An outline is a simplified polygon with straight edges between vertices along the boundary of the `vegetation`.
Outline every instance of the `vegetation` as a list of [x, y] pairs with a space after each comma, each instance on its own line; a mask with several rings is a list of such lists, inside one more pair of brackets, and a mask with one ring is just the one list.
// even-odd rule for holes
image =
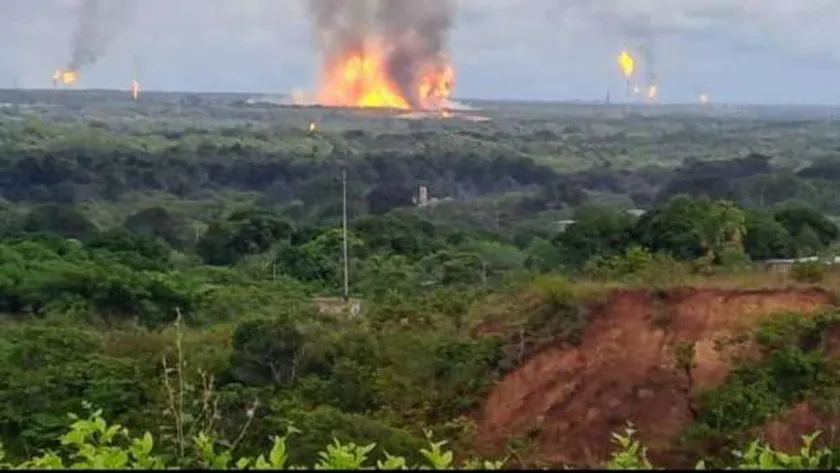
[[[63, 455], [51, 451], [18, 464], [7, 463], [2, 466], [18, 469], [169, 469], [173, 464], [154, 453], [155, 445], [154, 437], [147, 431], [142, 437], [132, 437], [126, 428], [118, 424], [109, 426], [101, 416], [101, 411], [95, 411], [86, 420], [70, 415], [75, 421], [68, 432], [61, 436], [61, 446], [67, 452]], [[361, 446], [336, 440], [319, 453], [314, 469], [358, 470], [373, 467], [381, 470], [430, 469], [498, 470], [504, 467], [506, 461], [468, 460], [456, 466], [453, 452], [445, 449], [446, 441], [435, 442], [427, 431], [428, 448], [419, 449], [424, 459], [423, 466], [409, 464], [404, 457], [383, 453], [383, 460], [371, 461], [368, 456], [377, 448], [375, 444]], [[262, 454], [255, 458], [244, 457], [235, 459], [230, 450], [217, 451], [211, 439], [202, 433], [191, 439], [192, 455], [179, 457], [174, 464], [188, 467], [214, 470], [223, 469], [305, 469], [289, 463], [290, 455], [286, 444], [288, 437], [300, 432], [290, 427], [284, 436], [272, 436], [273, 445], [267, 455]], [[817, 450], [812, 446], [819, 433], [803, 437], [803, 445], [798, 453], [788, 454], [778, 451], [759, 441], [752, 442], [745, 451], [734, 452], [738, 460], [735, 469], [753, 470], [800, 469], [830, 469], [831, 450], [825, 448]], [[603, 466], [611, 470], [653, 469], [645, 448], [634, 437], [634, 431], [628, 428], [624, 435], [613, 434], [617, 450]], [[705, 469], [705, 461], [697, 462], [696, 469]]]
[[[483, 104], [479, 112], [494, 121], [410, 120], [352, 111], [284, 108], [239, 97], [149, 93], [134, 105], [107, 92], [0, 92], [0, 437], [8, 467], [257, 468], [302, 465], [336, 468], [426, 466], [492, 467], [517, 466], [527, 448], [511, 452], [504, 463], [477, 463], [475, 413], [498, 380], [545, 347], [581, 343], [592, 318], [591, 307], [616, 288], [634, 286], [664, 292], [671, 286], [713, 284], [728, 278], [836, 287], [830, 265], [840, 233], [831, 215], [838, 213], [835, 131], [806, 112], [745, 110], [742, 119], [680, 110], [620, 111], [611, 107]], [[702, 395], [695, 421], [682, 444], [712, 465], [733, 465], [730, 451], [756, 437], [754, 430], [798, 402], [830, 403], [837, 386], [836, 362], [819, 343], [836, 321], [831, 312], [807, 325], [795, 314], [760, 329], [762, 360], [741, 360], [723, 385]], [[826, 466], [829, 458], [810, 436], [799, 455], [785, 455], [760, 442], [743, 450], [738, 466]], [[347, 170], [349, 296], [362, 310], [349, 314], [343, 299], [340, 169]], [[608, 466], [619, 468], [650, 466], [641, 444], [626, 432]], [[779, 277], [762, 270], [765, 260], [812, 257]], [[66, 413], [84, 411], [86, 403], [97, 407], [66, 431]], [[422, 184], [433, 200], [417, 206]], [[454, 453], [427, 435], [433, 431]], [[145, 434], [132, 438], [123, 425]]]
[[[777, 418], [798, 403], [806, 402], [819, 408], [830, 408], [837, 398], [840, 388], [840, 366], [826, 349], [828, 331], [840, 321], [840, 314], [833, 310], [804, 320], [800, 314], [782, 314], [765, 321], [753, 336], [764, 353], [759, 360], [741, 360], [723, 385], [702, 394], [695, 423], [688, 434], [691, 438], [732, 445], [743, 442], [753, 434], [753, 430], [771, 419]], [[729, 343], [745, 343], [748, 339], [731, 339]]]

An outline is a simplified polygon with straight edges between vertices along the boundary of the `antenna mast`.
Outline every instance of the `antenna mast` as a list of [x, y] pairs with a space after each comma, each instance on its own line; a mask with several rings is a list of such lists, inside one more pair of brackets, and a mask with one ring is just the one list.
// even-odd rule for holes
[[343, 284], [343, 297], [346, 305], [349, 301], [349, 275], [348, 252], [347, 229], [347, 198], [346, 175], [346, 170], [342, 169], [341, 175], [342, 183], [342, 230], [343, 270], [344, 277]]

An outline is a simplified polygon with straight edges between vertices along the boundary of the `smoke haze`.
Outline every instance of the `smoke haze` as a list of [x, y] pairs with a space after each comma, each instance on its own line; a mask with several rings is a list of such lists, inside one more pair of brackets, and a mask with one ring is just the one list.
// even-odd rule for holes
[[702, 40], [727, 40], [751, 49], [764, 49], [803, 57], [830, 56], [840, 60], [840, 41], [836, 35], [825, 34], [824, 28], [835, 24], [840, 18], [840, 3], [835, 0], [604, 0], [555, 0], [553, 18], [570, 23], [583, 22], [608, 28], [628, 38], [643, 42], [661, 43], [663, 39], [679, 38]]
[[133, 1], [129, 0], [82, 0], [76, 11], [76, 26], [72, 40], [72, 48], [71, 58], [67, 65], [68, 69], [77, 70], [95, 64], [105, 52], [116, 37], [127, 25], [132, 11]]
[[[840, 35], [832, 33], [840, 20], [840, 0], [457, 0], [457, 17], [443, 16], [456, 25], [444, 34], [444, 49], [450, 50], [458, 78], [458, 96], [547, 100], [570, 99], [600, 100], [610, 88], [616, 97], [626, 85], [615, 70], [615, 56], [624, 46], [639, 54], [640, 79], [644, 80], [644, 60], [638, 46], [650, 40], [665, 101], [696, 101], [698, 88], [703, 88], [718, 101], [840, 103], [840, 89], [829, 79], [840, 74]], [[147, 90], [235, 91], [284, 94], [295, 89], [312, 89], [328, 43], [313, 40], [316, 10], [325, 16], [325, 25], [348, 24], [344, 31], [354, 31], [361, 22], [345, 20], [349, 1], [334, 1], [331, 7], [318, 10], [305, 0], [137, 0], [127, 31], [113, 34], [103, 48], [89, 46], [95, 51], [96, 67], [87, 67], [78, 86], [86, 88], [125, 88], [134, 68], [133, 55], [142, 55], [143, 86]], [[79, 0], [0, 0], [0, 87], [50, 88], [53, 71], [70, 63], [76, 31], [80, 29]], [[377, 24], [375, 5], [363, 10], [361, 24]], [[104, 5], [119, 6], [128, 0], [101, 0]], [[337, 21], [329, 20], [331, 10], [338, 10]], [[408, 9], [426, 9], [409, 1]], [[93, 26], [107, 31], [113, 27]]]

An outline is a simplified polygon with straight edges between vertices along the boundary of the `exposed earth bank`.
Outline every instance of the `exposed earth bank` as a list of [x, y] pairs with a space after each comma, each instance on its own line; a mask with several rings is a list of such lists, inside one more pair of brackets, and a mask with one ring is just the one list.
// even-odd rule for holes
[[[478, 443], [486, 454], [503, 454], [510, 437], [522, 436], [531, 440], [537, 459], [544, 464], [598, 465], [615, 449], [610, 440], [613, 432], [623, 432], [629, 420], [638, 429], [638, 438], [651, 449], [651, 458], [665, 466], [684, 462], [672, 450], [676, 437], [694, 422], [694, 400], [700, 390], [717, 386], [725, 380], [735, 355], [750, 356], [756, 348], [747, 344], [726, 344], [720, 342], [755, 326], [762, 318], [783, 312], [801, 312], [806, 317], [834, 303], [834, 295], [821, 289], [759, 290], [754, 291], [732, 290], [683, 289], [670, 291], [620, 290], [609, 295], [604, 302], [590, 308], [589, 322], [578, 345], [558, 343], [536, 353], [507, 375], [493, 388], [480, 411]], [[770, 439], [787, 446], [798, 446], [800, 434], [812, 432], [826, 420], [818, 419], [807, 405], [797, 405], [787, 415], [768, 424], [764, 430]], [[840, 355], [840, 332], [828, 343]]]

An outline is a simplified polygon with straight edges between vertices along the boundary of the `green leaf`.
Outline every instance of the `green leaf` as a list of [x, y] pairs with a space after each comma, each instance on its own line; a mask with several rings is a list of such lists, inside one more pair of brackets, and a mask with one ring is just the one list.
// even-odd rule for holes
[[381, 470], [400, 470], [407, 469], [407, 466], [405, 458], [391, 455], [385, 452], [385, 461], [377, 461], [377, 468]]
[[280, 469], [284, 467], [287, 460], [287, 454], [285, 440], [287, 440], [283, 437], [276, 436], [274, 439], [274, 444], [269, 455], [270, 463], [273, 468]]

